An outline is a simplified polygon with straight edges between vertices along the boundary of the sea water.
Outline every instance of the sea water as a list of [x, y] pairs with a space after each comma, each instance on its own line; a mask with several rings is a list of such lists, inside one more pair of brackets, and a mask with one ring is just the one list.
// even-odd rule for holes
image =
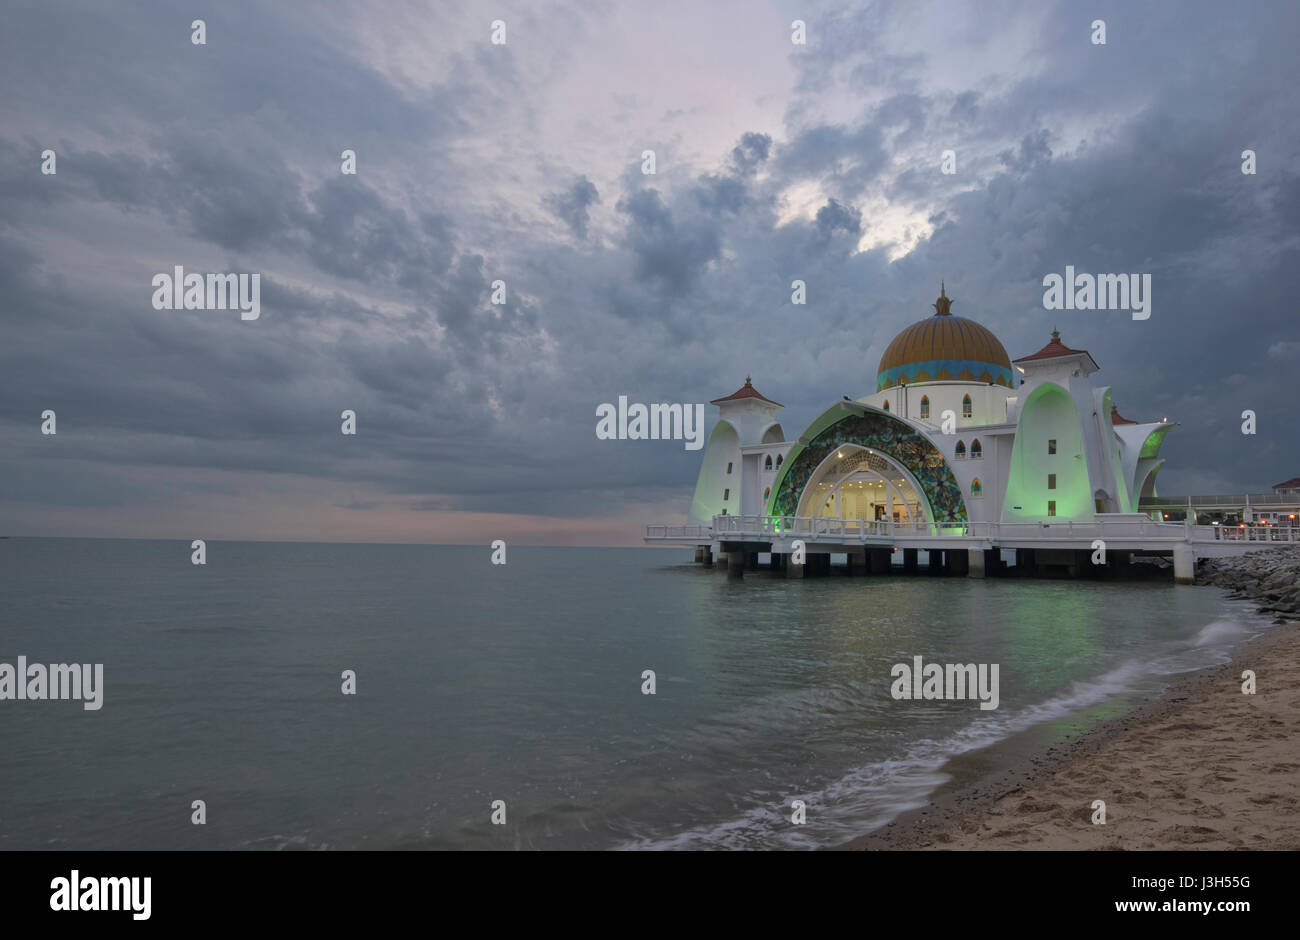
[[[1036, 727], [1049, 738], [1114, 714], [1160, 691], [1175, 674], [1224, 661], [1235, 644], [1267, 627], [1247, 603], [1229, 601], [1218, 589], [1147, 582], [837, 576], [789, 581], [748, 571], [743, 582], [691, 563], [689, 549], [508, 548], [507, 565], [491, 565], [491, 547], [208, 542], [206, 566], [191, 565], [188, 541], [0, 539], [0, 662], [103, 663], [102, 708], [92, 712], [71, 701], [0, 701], [0, 849], [319, 849], [396, 848], [475, 849], [805, 848], [834, 847], [920, 804], [945, 780], [945, 761]], [[919, 656], [932, 663], [999, 663], [999, 707], [984, 712], [975, 701], [897, 700], [890, 695], [891, 667]], [[356, 694], [342, 694], [344, 670], [354, 671]], [[806, 805], [804, 824], [791, 822], [795, 799]]]

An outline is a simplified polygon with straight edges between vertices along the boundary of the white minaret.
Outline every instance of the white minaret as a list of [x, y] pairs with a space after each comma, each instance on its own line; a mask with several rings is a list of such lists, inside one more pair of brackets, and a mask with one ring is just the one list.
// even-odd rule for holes
[[708, 524], [718, 514], [758, 514], [762, 512], [762, 494], [759, 481], [761, 454], [742, 454], [741, 447], [763, 443], [765, 439], [780, 440], [783, 436], [776, 414], [783, 406], [762, 396], [753, 386], [751, 378], [747, 375], [744, 385], [731, 395], [710, 401], [719, 408], [718, 420], [708, 441], [688, 519], [689, 523]]

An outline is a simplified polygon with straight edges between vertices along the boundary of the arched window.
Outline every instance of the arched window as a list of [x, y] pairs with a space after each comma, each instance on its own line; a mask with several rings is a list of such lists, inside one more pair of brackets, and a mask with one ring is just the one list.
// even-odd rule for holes
[[966, 447], [963, 441], [959, 440], [956, 445], [955, 452], [955, 459], [964, 459], [966, 456]]
[[978, 477], [972, 481], [971, 488], [971, 495], [975, 497], [982, 496], [982, 484]]
[[778, 468], [782, 465], [783, 461], [783, 455], [778, 455], [776, 459], [776, 467]]
[[982, 446], [979, 440], [975, 439], [972, 443], [970, 449], [970, 459], [982, 459]]
[[882, 407], [884, 411], [889, 412], [890, 410], [890, 406], [888, 400], [886, 400]]
[[963, 396], [962, 405], [962, 416], [968, 418], [972, 416], [972, 400], [968, 394]]
[[771, 454], [765, 456], [765, 465], [764, 469], [769, 471], [773, 469], [773, 462]]
[[920, 417], [925, 419], [930, 417], [930, 401], [927, 395], [923, 395], [920, 405]]

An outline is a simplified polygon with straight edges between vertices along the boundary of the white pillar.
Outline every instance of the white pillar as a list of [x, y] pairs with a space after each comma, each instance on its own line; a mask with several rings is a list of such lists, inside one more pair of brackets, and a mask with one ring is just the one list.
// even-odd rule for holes
[[1175, 583], [1182, 584], [1192, 584], [1195, 580], [1195, 553], [1192, 545], [1175, 545], [1173, 554]]
[[973, 548], [968, 550], [968, 565], [967, 576], [971, 578], [985, 578], [985, 555], [982, 549]]

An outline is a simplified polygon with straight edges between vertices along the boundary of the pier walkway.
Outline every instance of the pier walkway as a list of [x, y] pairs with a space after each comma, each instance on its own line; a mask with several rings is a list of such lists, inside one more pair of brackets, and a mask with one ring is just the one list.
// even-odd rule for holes
[[[885, 568], [894, 551], [903, 551], [904, 570], [915, 569], [918, 550], [928, 552], [933, 567], [936, 554], [950, 572], [980, 577], [988, 566], [999, 566], [1000, 551], [1017, 551], [1018, 564], [1065, 566], [1076, 574], [1095, 557], [1109, 558], [1103, 565], [1128, 564], [1134, 555], [1172, 556], [1176, 581], [1191, 582], [1197, 560], [1300, 543], [1300, 528], [1269, 525], [1216, 526], [1155, 521], [1141, 514], [1097, 514], [1091, 522], [971, 522], [901, 523], [819, 517], [717, 515], [711, 525], [647, 525], [644, 540], [647, 544], [691, 546], [697, 548], [697, 560], [710, 565], [713, 556], [755, 568], [757, 553], [772, 553], [774, 567], [783, 567], [798, 547], [811, 556], [846, 554], [851, 570], [856, 561], [868, 571]], [[830, 559], [816, 558], [813, 567], [823, 567]]]

